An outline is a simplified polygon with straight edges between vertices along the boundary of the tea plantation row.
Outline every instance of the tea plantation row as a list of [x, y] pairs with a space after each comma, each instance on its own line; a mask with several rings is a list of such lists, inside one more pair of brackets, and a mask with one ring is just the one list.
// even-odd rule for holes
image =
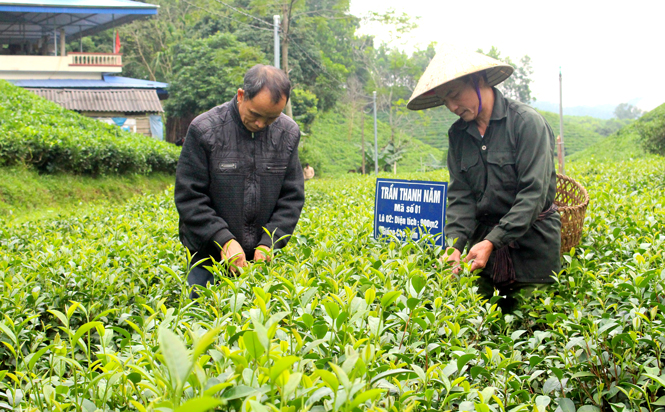
[[[423, 244], [378, 243], [372, 239], [373, 178], [352, 177], [340, 180], [308, 182], [306, 208], [293, 241], [270, 265], [255, 264], [235, 278], [218, 277], [220, 282], [196, 302], [189, 301], [185, 284], [186, 258], [177, 239], [177, 215], [169, 192], [84, 216], [5, 228], [1, 232], [0, 272], [3, 280], [0, 296], [0, 406], [25, 411], [123, 410], [192, 412], [212, 409], [240, 411], [555, 411], [664, 411], [665, 279], [663, 256], [665, 237], [665, 162], [645, 157], [637, 170], [632, 163], [574, 163], [569, 174], [581, 179], [593, 195], [582, 246], [565, 258], [567, 271], [558, 276], [558, 283], [546, 291], [539, 291], [512, 315], [503, 315], [492, 301], [485, 302], [476, 294], [469, 271], [458, 277], [439, 265], [435, 256], [441, 251]], [[445, 180], [443, 173], [425, 177]]]
[[165, 172], [171, 173], [175, 171], [180, 149], [171, 144], [133, 133], [123, 131], [118, 128], [78, 114], [0, 79], [0, 82], [0, 166], [6, 166], [20, 164], [32, 165], [42, 172], [62, 172], [93, 175], [106, 174]]

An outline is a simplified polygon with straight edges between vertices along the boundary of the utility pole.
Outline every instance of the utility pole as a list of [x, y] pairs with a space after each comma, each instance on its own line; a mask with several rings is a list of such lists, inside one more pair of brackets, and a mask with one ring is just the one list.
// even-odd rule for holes
[[280, 41], [279, 34], [280, 16], [278, 15], [273, 15], [274, 23], [274, 66], [279, 69], [280, 67]]
[[559, 138], [557, 144], [558, 149], [559, 171], [562, 175], [565, 175], [565, 158], [564, 143], [563, 120], [563, 114], [562, 91], [562, 77], [561, 66], [560, 69], [559, 77], [560, 87], [560, 133]]
[[[282, 49], [281, 57], [282, 61], [282, 68], [288, 77], [289, 76], [288, 55], [289, 32], [290, 28], [291, 7], [285, 4], [284, 4], [282, 8], [283, 13], [282, 20], [282, 30], [283, 40], [281, 45]], [[285, 114], [291, 118], [293, 118], [291, 99], [289, 99], [284, 110]]]
[[376, 101], [377, 93], [375, 90], [373, 93], [373, 104], [374, 126], [374, 142], [375, 148], [374, 152], [375, 168], [375, 175], [379, 176], [378, 175], [378, 148], [377, 125], [377, 110]]
[[361, 111], [361, 145], [362, 155], [361, 172], [363, 175], [366, 173], [365, 164], [365, 145], [364, 130], [365, 116], [364, 107]]

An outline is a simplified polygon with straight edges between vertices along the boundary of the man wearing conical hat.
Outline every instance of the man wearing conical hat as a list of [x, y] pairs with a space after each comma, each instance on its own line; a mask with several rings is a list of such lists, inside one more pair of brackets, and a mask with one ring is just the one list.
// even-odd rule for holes
[[560, 217], [554, 204], [556, 189], [556, 173], [554, 165], [554, 134], [544, 118], [531, 107], [506, 97], [494, 87], [512, 75], [513, 67], [484, 55], [445, 45], [439, 49], [420, 80], [407, 106], [410, 110], [421, 110], [443, 105], [460, 117], [449, 129], [448, 167], [450, 176], [445, 234], [453, 243], [445, 258], [458, 272], [461, 253], [468, 247], [467, 262], [472, 261], [472, 271], [480, 268], [479, 292], [490, 298], [495, 289], [507, 297], [498, 303], [506, 311], [511, 311], [516, 305], [514, 294], [521, 289], [554, 282], [551, 275], [560, 271]]

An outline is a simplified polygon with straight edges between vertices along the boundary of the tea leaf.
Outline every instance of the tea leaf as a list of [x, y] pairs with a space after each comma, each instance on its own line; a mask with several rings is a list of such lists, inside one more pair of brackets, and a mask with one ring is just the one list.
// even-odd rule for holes
[[319, 369], [314, 372], [319, 376], [320, 376], [323, 381], [331, 388], [333, 392], [337, 392], [339, 386], [339, 382], [336, 376], [332, 373], [328, 371]]
[[243, 336], [243, 341], [251, 358], [256, 360], [262, 356], [265, 350], [265, 349], [259, 338], [257, 333], [254, 331], [247, 331]]
[[568, 398], [558, 398], [557, 400], [558, 404], [558, 408], [556, 409], [561, 409], [562, 412], [576, 412], [576, 408], [572, 400]]
[[384, 310], [389, 306], [395, 302], [401, 295], [402, 292], [398, 291], [390, 291], [383, 296], [380, 301], [382, 306]]
[[210, 397], [206, 396], [203, 397], [190, 399], [178, 407], [174, 412], [203, 412], [208, 411], [217, 407], [224, 405], [224, 401]]
[[224, 392], [220, 398], [226, 400], [231, 400], [243, 398], [250, 396], [258, 392], [257, 389], [243, 385], [239, 385], [231, 388]]
[[276, 361], [274, 365], [270, 368], [270, 379], [273, 383], [276, 381], [278, 376], [284, 371], [288, 369], [296, 362], [300, 359], [296, 356], [287, 356]]
[[407, 373], [415, 373], [411, 370], [402, 368], [397, 368], [399, 369], [394, 369], [383, 372], [378, 374], [371, 379], [370, 383], [378, 382], [377, 381], [391, 376], [394, 376]]
[[159, 341], [161, 350], [165, 361], [171, 376], [172, 382], [175, 387], [182, 387], [187, 378], [192, 365], [186, 347], [180, 338], [175, 334], [169, 330], [164, 328], [160, 328], [159, 333]]

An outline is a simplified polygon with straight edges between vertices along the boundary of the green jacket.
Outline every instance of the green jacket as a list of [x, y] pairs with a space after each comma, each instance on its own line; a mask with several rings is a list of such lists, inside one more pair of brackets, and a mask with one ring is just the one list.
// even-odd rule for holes
[[[490, 124], [482, 138], [474, 122], [468, 123], [461, 119], [454, 123], [449, 131], [448, 165], [450, 176], [447, 216], [445, 232], [447, 238], [456, 240], [453, 246], [462, 252], [467, 244], [471, 246], [485, 239], [491, 241], [495, 251], [508, 244], [518, 282], [547, 283], [552, 282], [551, 275], [560, 271], [560, 217], [558, 212], [543, 220], [538, 220], [539, 214], [550, 207], [556, 196], [556, 171], [554, 165], [555, 137], [550, 127], [542, 116], [529, 106], [504, 97], [498, 89], [494, 89], [495, 99]], [[491, 276], [495, 252], [481, 276]]]

